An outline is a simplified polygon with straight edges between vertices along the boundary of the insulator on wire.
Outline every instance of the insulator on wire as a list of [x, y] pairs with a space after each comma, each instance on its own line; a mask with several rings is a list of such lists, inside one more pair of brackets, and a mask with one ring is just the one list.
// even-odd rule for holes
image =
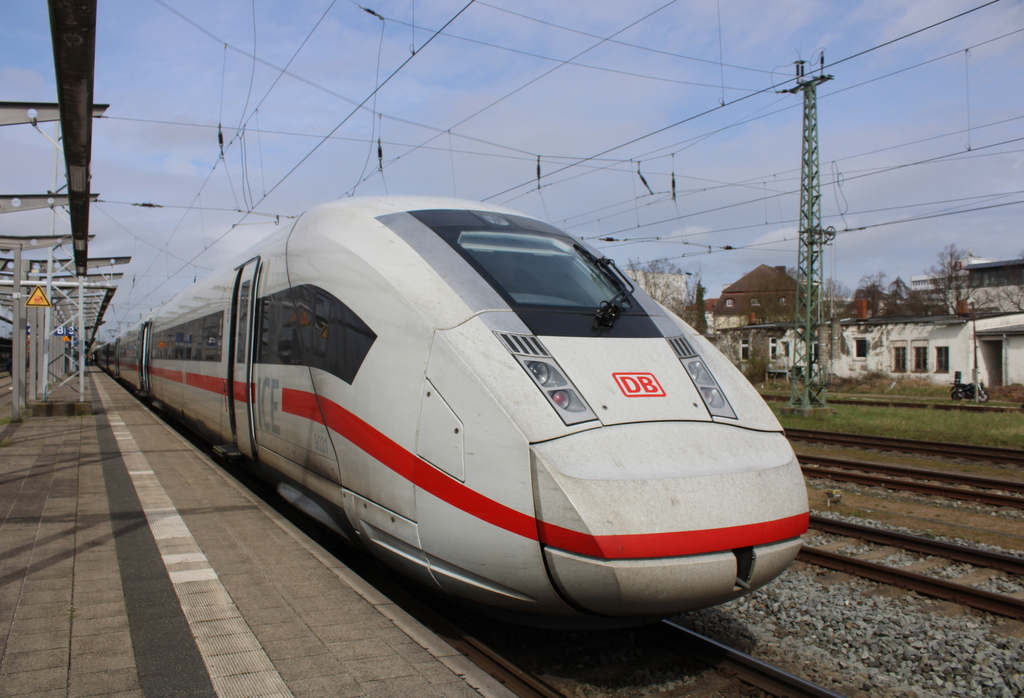
[[642, 174], [640, 170], [640, 162], [638, 161], [637, 169], [637, 173], [642, 183], [651, 195], [653, 196], [654, 192], [653, 191], [646, 180]]
[[537, 157], [536, 173], [537, 177], [537, 185], [538, 191], [541, 187], [541, 157], [539, 154]]
[[223, 158], [224, 154], [224, 140], [221, 123], [218, 123], [218, 139], [221, 157]]
[[674, 170], [671, 175], [671, 197], [673, 201], [676, 201], [676, 180]]
[[383, 158], [382, 143], [380, 138], [378, 138], [378, 150], [377, 148], [378, 153], [379, 169], [382, 173], [383, 167]]

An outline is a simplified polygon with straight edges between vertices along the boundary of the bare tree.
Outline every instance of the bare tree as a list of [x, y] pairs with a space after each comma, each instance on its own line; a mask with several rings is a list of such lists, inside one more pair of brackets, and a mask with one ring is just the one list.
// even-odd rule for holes
[[967, 251], [959, 248], [951, 242], [938, 254], [936, 264], [927, 270], [932, 278], [933, 292], [939, 302], [948, 314], [956, 314], [959, 303], [970, 301], [974, 294], [975, 289], [970, 286], [967, 271], [963, 268], [964, 262], [968, 255]]
[[642, 263], [636, 260], [630, 260], [627, 266], [627, 273], [655, 300], [663, 305], [676, 314], [682, 316], [685, 312], [687, 302], [688, 286], [686, 277], [678, 266], [665, 260], [655, 260], [646, 263]]
[[689, 277], [687, 284], [686, 302], [682, 318], [701, 335], [707, 334], [708, 329], [706, 311], [706, 288], [703, 284], [702, 268], [698, 266], [696, 271], [688, 273]]
[[830, 317], [837, 317], [843, 315], [847, 310], [855, 292], [836, 278], [829, 278], [825, 280], [822, 290], [821, 301], [826, 314]]
[[1005, 311], [1011, 311], [1024, 312], [1024, 286], [1020, 285], [1008, 285], [990, 289], [986, 295], [988, 301], [994, 305], [997, 309]]
[[656, 260], [644, 263], [631, 259], [626, 268], [629, 275], [655, 300], [683, 319], [688, 324], [701, 334], [706, 334], [708, 330], [705, 308], [705, 297], [707, 290], [703, 283], [702, 270], [700, 266], [694, 272], [683, 272], [678, 265], [664, 260]]
[[869, 316], [878, 316], [883, 314], [887, 299], [887, 295], [884, 272], [877, 273], [861, 277], [853, 296], [855, 300], [867, 300]]

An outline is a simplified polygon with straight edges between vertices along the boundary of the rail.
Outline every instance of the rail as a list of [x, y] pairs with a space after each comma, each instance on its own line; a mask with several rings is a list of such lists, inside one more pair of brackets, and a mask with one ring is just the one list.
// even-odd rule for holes
[[673, 621], [663, 619], [661, 626], [669, 637], [689, 654], [725, 673], [774, 696], [797, 698], [843, 698], [839, 694], [783, 670], [697, 633]]
[[861, 448], [868, 448], [937, 455], [1024, 465], [1024, 450], [916, 440], [800, 429], [785, 429], [785, 435], [792, 441], [823, 443]]
[[812, 514], [810, 518], [810, 528], [823, 532], [852, 537], [883, 545], [897, 546], [902, 549], [1015, 574], [1024, 575], [1024, 557], [1020, 557], [937, 540], [824, 517]]
[[811, 463], [823, 466], [837, 467], [882, 474], [969, 486], [984, 489], [1005, 491], [1024, 495], [1024, 482], [998, 479], [926, 469], [905, 467], [866, 461], [842, 459], [816, 455], [798, 454], [798, 459], [803, 463]]
[[990, 592], [953, 582], [871, 562], [804, 545], [796, 559], [815, 565], [918, 592], [922, 594], [954, 602], [988, 612], [1024, 621], [1024, 601], [1007, 595]]
[[971, 490], [936, 484], [930, 484], [914, 480], [904, 480], [852, 471], [848, 469], [835, 469], [807, 464], [802, 464], [802, 469], [805, 475], [877, 487], [909, 491], [919, 493], [987, 504], [994, 506], [1024, 509], [1024, 497], [977, 490]]

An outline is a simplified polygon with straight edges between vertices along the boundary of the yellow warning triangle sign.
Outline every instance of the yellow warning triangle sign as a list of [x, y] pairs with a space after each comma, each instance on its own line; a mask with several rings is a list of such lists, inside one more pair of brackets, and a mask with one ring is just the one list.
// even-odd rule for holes
[[36, 286], [25, 303], [26, 307], [50, 307], [52, 306], [41, 286]]

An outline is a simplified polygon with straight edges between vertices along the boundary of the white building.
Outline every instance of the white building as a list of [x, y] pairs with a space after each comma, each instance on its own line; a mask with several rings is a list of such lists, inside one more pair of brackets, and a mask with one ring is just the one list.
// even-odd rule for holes
[[[883, 317], [837, 320], [819, 327], [819, 356], [827, 374], [851, 379], [871, 373], [881, 373], [895, 378], [918, 377], [937, 383], [952, 383], [955, 372], [960, 371], [964, 382], [970, 382], [976, 365], [981, 379], [989, 386], [1024, 384], [1024, 313], [979, 313], [976, 320], [970, 316]], [[723, 331], [720, 347], [741, 367], [759, 355], [768, 358], [769, 371], [782, 374], [791, 367], [794, 336], [792, 323], [777, 323], [769, 325], [755, 325]]]
[[[911, 276], [911, 291], [930, 291], [938, 289], [935, 280], [941, 278], [941, 275], [927, 274]], [[957, 271], [965, 277], [968, 273], [967, 269], [970, 265], [990, 263], [994, 260], [974, 256], [972, 251], [969, 248], [967, 257], [958, 260], [957, 265]]]

